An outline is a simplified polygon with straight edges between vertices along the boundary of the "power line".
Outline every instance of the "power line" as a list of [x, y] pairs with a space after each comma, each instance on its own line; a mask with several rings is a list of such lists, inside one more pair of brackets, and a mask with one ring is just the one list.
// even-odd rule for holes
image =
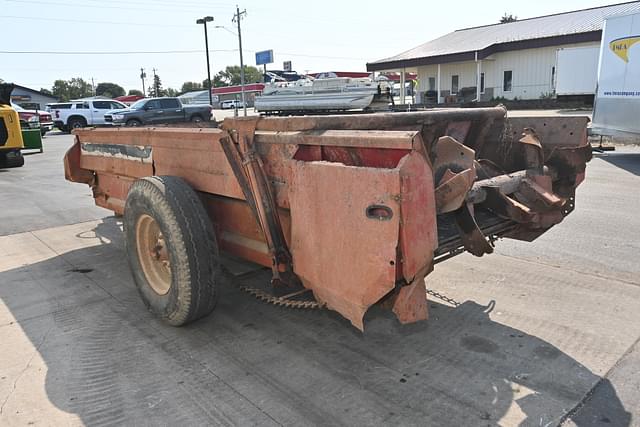
[[[167, 12], [167, 9], [159, 10], [155, 10], [151, 8], [130, 8], [119, 6], [90, 5], [84, 4], [46, 1], [26, 0], [4, 0], [10, 2], [24, 4], [40, 4], [52, 6], [75, 7], [87, 8], [94, 9], [112, 9], [127, 10], [132, 11], [134, 10], [148, 12]], [[176, 13], [180, 11], [191, 14], [195, 10], [185, 10], [182, 8], [175, 8], [171, 9]]]
[[[165, 51], [0, 51], [0, 54], [27, 54], [50, 55], [119, 55], [142, 54], [188, 54], [203, 53], [205, 50], [169, 50]], [[219, 49], [217, 50], [210, 50], [214, 52], [237, 52], [239, 49]]]
[[[181, 9], [185, 7], [192, 8], [220, 8], [225, 7], [232, 8], [234, 4], [228, 3], [201, 3], [168, 1], [154, 0], [149, 2], [147, 1], [115, 0], [109, 0], [110, 3], [146, 6], [168, 6], [174, 8], [177, 6]], [[104, 0], [81, 0], [84, 1], [88, 1], [96, 3], [104, 3]]]
[[[46, 55], [118, 55], [141, 54], [189, 54], [204, 53], [204, 50], [178, 50], [156, 51], [7, 51], [1, 50], [0, 54], [23, 54]], [[275, 50], [274, 52], [279, 55], [285, 55], [297, 57], [304, 57], [324, 59], [352, 60], [357, 61], [366, 61], [366, 58], [313, 55], [288, 52], [283, 52]], [[211, 52], [228, 53], [238, 52], [240, 49], [212, 49]], [[255, 53], [255, 50], [245, 49], [248, 52]]]
[[[233, 4], [229, 3], [221, 3], [211, 2], [199, 3], [191, 1], [186, 2], [182, 1], [177, 2], [172, 0], [152, 0], [148, 1], [140, 0], [142, 1], [120, 0], [109, 0], [109, 3], [113, 3], [140, 6], [168, 6], [181, 9], [184, 7], [197, 8], [205, 8], [209, 9], [214, 8], [220, 9], [223, 8], [233, 8]], [[80, 0], [83, 2], [87, 1], [99, 3], [104, 3], [104, 0]]]
[[[67, 22], [85, 24], [99, 24], [120, 25], [141, 26], [158, 27], [158, 24], [149, 24], [133, 22], [126, 22], [104, 21], [82, 20], [52, 18], [27, 17], [25, 16], [3, 15], [0, 15], [0, 18], [18, 19], [33, 20], [45, 21], [60, 22]], [[191, 26], [184, 25], [166, 24], [162, 24], [162, 27], [177, 27], [184, 28], [188, 27], [191, 28]]]

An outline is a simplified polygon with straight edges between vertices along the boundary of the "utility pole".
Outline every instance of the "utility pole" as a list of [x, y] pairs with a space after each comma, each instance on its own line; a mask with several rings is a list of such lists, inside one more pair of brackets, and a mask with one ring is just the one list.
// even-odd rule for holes
[[247, 112], [245, 94], [245, 77], [243, 59], [242, 45], [241, 30], [241, 24], [240, 22], [243, 17], [247, 15], [246, 9], [240, 12], [238, 5], [236, 5], [236, 13], [231, 21], [237, 23], [238, 32], [239, 48], [240, 60], [241, 82], [241, 97], [243, 105], [244, 114], [245, 118], [247, 116]]
[[158, 87], [156, 73], [157, 69], [154, 68], [152, 69], [154, 77], [153, 83], [154, 85], [154, 95], [155, 97], [159, 97], [159, 89]]
[[146, 72], [145, 74], [144, 68], [141, 68], [140, 70], [141, 72], [140, 77], [142, 81], [142, 92], [144, 97], [146, 97], [145, 84]]
[[207, 26], [207, 22], [211, 22], [215, 19], [211, 16], [207, 16], [201, 19], [197, 19], [196, 23], [204, 25], [205, 45], [206, 50], [207, 72], [208, 85], [209, 97], [209, 104], [213, 107], [212, 92], [212, 84], [210, 71], [209, 50], [208, 43]]
[[92, 90], [94, 97], [96, 94], [96, 90], [93, 76], [91, 79], [92, 85]]

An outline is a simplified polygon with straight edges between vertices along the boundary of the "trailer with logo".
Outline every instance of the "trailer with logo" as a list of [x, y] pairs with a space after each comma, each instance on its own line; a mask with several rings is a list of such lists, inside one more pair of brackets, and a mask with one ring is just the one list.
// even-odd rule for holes
[[591, 134], [618, 137], [640, 137], [640, 13], [607, 18], [604, 25], [600, 53], [598, 72], [598, 82], [593, 114], [593, 122], [590, 129]]

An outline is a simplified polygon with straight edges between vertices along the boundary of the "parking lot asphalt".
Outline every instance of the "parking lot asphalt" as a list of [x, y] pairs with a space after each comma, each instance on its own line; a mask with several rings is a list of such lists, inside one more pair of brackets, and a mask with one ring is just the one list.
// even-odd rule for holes
[[[443, 297], [430, 297], [430, 320], [402, 327], [393, 317], [374, 309], [367, 316], [364, 334], [330, 311], [296, 311], [263, 304], [229, 284], [224, 286], [219, 305], [211, 316], [184, 328], [167, 327], [147, 312], [137, 294], [126, 263], [120, 222], [107, 211], [94, 206], [88, 186], [64, 182], [62, 158], [73, 137], [53, 134], [44, 140], [45, 153], [28, 156], [24, 168], [0, 170], [0, 425], [330, 425], [513, 426], [520, 425], [619, 426], [640, 425], [640, 169], [640, 150], [629, 146], [594, 158], [588, 166], [586, 182], [578, 189], [576, 210], [565, 221], [534, 242], [498, 241], [495, 254], [479, 258], [466, 254], [440, 264], [427, 279], [427, 287]], [[269, 280], [266, 273], [250, 280]]]

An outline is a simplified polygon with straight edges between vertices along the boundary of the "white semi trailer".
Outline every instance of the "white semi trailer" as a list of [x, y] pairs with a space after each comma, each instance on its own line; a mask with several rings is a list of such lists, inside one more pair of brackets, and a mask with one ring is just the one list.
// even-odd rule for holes
[[640, 13], [607, 18], [604, 25], [599, 59], [598, 78], [591, 133], [597, 135], [631, 137], [640, 137]]
[[557, 96], [577, 96], [594, 95], [596, 90], [597, 82], [597, 73], [599, 53], [599, 46], [589, 46], [585, 47], [563, 48], [557, 50], [555, 91]]

